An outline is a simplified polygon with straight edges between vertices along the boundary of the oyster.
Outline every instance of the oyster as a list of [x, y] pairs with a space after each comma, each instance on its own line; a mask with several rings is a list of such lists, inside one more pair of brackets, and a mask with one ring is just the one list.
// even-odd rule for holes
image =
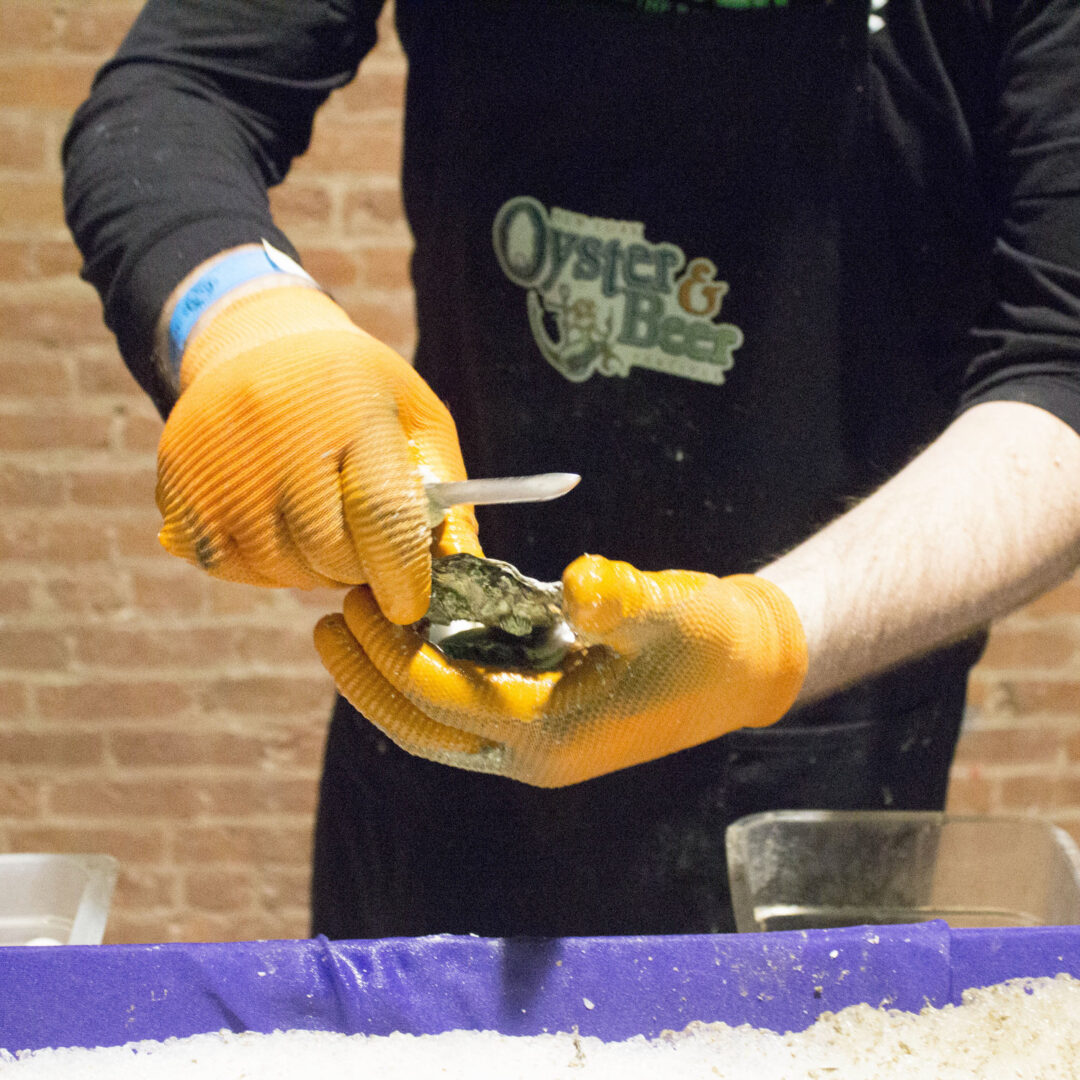
[[546, 583], [529, 578], [509, 563], [458, 553], [434, 560], [432, 572], [432, 593], [430, 607], [419, 628], [446, 656], [492, 666], [547, 670], [557, 667], [575, 639], [562, 614], [562, 583]]

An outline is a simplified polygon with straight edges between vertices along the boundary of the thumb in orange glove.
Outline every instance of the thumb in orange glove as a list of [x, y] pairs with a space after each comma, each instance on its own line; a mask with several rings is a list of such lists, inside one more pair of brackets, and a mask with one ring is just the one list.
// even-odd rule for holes
[[387, 622], [366, 589], [355, 589], [346, 596], [343, 615], [326, 616], [315, 629], [316, 647], [343, 695], [397, 744], [420, 757], [473, 770], [504, 775], [538, 786], [555, 787], [578, 782], [691, 747], [739, 728], [771, 725], [792, 706], [807, 671], [807, 648], [802, 627], [790, 599], [772, 583], [749, 574], [722, 578], [688, 571], [642, 572], [626, 564], [585, 555], [569, 566], [563, 575], [565, 617], [586, 647], [570, 653], [557, 671], [497, 670], [447, 658], [412, 630]]
[[[299, 281], [244, 294], [202, 317], [184, 350], [180, 374], [181, 394], [167, 421], [159, 447], [157, 500], [164, 520], [159, 539], [167, 550], [224, 579], [270, 586], [314, 587], [369, 583], [386, 617], [403, 624], [420, 618], [428, 606], [433, 538], [421, 479], [457, 480], [466, 477], [455, 426], [445, 406], [403, 358], [353, 324], [345, 312], [324, 293]], [[436, 534], [435, 553], [479, 550], [471, 508], [453, 508]]]

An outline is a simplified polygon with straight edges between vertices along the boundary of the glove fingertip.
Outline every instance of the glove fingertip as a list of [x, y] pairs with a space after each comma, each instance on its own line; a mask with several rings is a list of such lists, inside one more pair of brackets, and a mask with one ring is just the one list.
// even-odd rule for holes
[[568, 620], [576, 630], [585, 635], [602, 638], [617, 629], [636, 605], [635, 599], [640, 589], [639, 581], [640, 575], [630, 564], [608, 560], [598, 555], [583, 555], [568, 566], [563, 575], [564, 603]]
[[433, 558], [452, 554], [467, 553], [482, 559], [483, 553], [478, 536], [478, 524], [472, 508], [467, 506], [457, 506], [450, 509], [443, 520], [435, 529], [433, 535], [432, 552]]
[[389, 622], [402, 626], [417, 622], [424, 617], [430, 604], [430, 570], [423, 580], [423, 587], [414, 582], [402, 581], [398, 578], [389, 581], [377, 580], [373, 575], [369, 585], [379, 609]]
[[324, 663], [329, 667], [329, 661], [339, 656], [347, 646], [356, 642], [348, 627], [344, 615], [340, 613], [333, 613], [323, 616], [316, 624], [313, 631], [314, 644]]
[[190, 544], [180, 530], [171, 524], [166, 524], [158, 532], [158, 541], [162, 548], [171, 555], [189, 560]]

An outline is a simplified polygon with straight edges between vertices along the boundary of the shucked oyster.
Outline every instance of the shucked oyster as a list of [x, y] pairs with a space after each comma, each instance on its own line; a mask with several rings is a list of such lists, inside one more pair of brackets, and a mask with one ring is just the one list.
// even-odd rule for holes
[[545, 670], [557, 667], [575, 638], [562, 616], [562, 583], [542, 583], [526, 576], [509, 563], [459, 553], [433, 560], [431, 604], [420, 628], [427, 634], [429, 640], [448, 656], [492, 666]]

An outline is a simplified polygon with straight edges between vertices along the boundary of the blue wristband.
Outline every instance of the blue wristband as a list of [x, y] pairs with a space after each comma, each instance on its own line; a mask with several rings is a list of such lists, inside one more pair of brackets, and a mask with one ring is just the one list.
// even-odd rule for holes
[[309, 275], [291, 258], [263, 241], [261, 249], [248, 248], [234, 253], [216, 263], [196, 280], [177, 302], [169, 322], [169, 347], [170, 361], [174, 371], [178, 372], [184, 348], [194, 326], [203, 313], [229, 291], [246, 282], [267, 275], [285, 273], [312, 281]]

